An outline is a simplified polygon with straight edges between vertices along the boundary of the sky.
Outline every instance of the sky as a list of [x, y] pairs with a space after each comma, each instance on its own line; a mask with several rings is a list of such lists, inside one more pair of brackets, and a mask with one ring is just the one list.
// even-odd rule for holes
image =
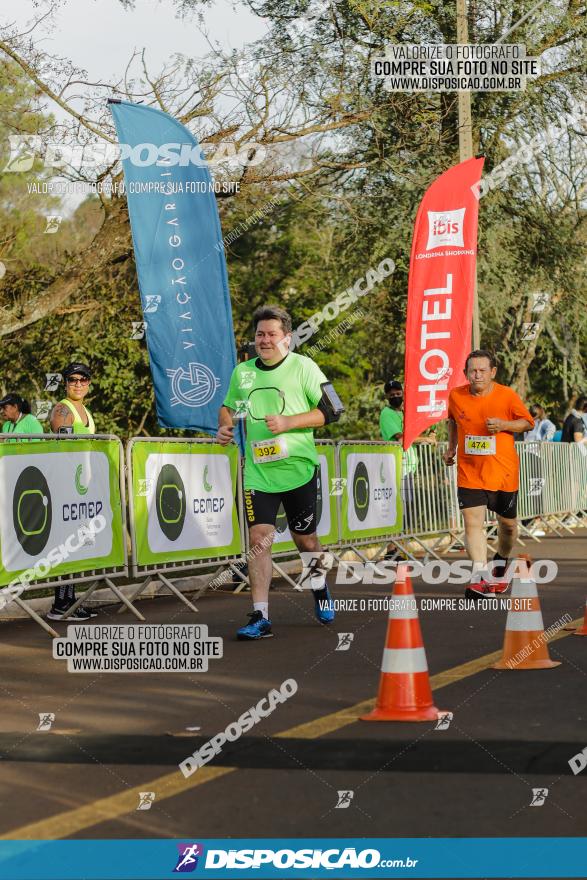
[[[198, 31], [196, 16], [184, 20], [177, 17], [176, 8], [172, 0], [136, 0], [134, 9], [125, 8], [118, 0], [64, 0], [54, 18], [54, 28], [44, 33], [38, 45], [49, 53], [69, 58], [74, 64], [87, 70], [90, 80], [110, 80], [121, 76], [134, 49], [146, 48], [149, 67], [157, 71], [174, 52], [181, 52], [192, 57], [204, 55], [208, 50], [205, 40]], [[225, 48], [238, 48], [260, 37], [267, 30], [264, 22], [239, 6], [235, 8], [226, 0], [217, 0], [212, 5], [200, 7], [210, 36]], [[38, 11], [30, 0], [0, 0], [0, 19], [3, 24], [14, 22], [20, 27], [38, 16]]]
[[[209, 54], [210, 46], [200, 32], [196, 14], [186, 18], [179, 18], [173, 0], [136, 0], [134, 8], [127, 8], [118, 0], [61, 0], [57, 12], [33, 34], [35, 45], [51, 56], [64, 57], [87, 72], [88, 82], [115, 82], [121, 79], [134, 50], [146, 49], [146, 62], [150, 76], [155, 76], [174, 53], [181, 53], [194, 59]], [[216, 0], [210, 6], [199, 6], [210, 41], [219, 43], [224, 50], [239, 49], [261, 37], [267, 30], [266, 23], [239, 5], [226, 0]], [[33, 4], [30, 0], [0, 0], [0, 27], [14, 23], [22, 33], [47, 9], [48, 3]], [[62, 198], [62, 212], [69, 215], [85, 197], [81, 194], [69, 193]], [[44, 107], [58, 119], [66, 117], [67, 113], [49, 99]], [[142, 72], [140, 64], [135, 62], [132, 70], [135, 77]]]

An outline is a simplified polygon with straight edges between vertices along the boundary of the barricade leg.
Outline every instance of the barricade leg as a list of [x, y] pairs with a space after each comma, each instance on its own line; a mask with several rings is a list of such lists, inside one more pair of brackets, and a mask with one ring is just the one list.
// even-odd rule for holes
[[230, 563], [229, 567], [238, 578], [240, 578], [240, 582], [237, 587], [236, 586], [232, 593], [240, 593], [246, 586], [250, 586], [250, 581], [248, 577], [242, 573], [243, 572], [234, 565], [235, 564]]
[[277, 571], [279, 575], [283, 578], [297, 591], [302, 592], [303, 588], [295, 581], [272, 559], [272, 564], [273, 568]]
[[[136, 600], [147, 587], [153, 579], [153, 575], [148, 575], [143, 583], [138, 585], [138, 586], [134, 593], [130, 596], [129, 600], [132, 604]], [[117, 612], [119, 614], [124, 613], [125, 609], [123, 605]]]
[[76, 600], [67, 610], [63, 612], [63, 618], [66, 619], [70, 617], [79, 607], [83, 603], [89, 599], [94, 591], [98, 588], [100, 581], [96, 580], [90, 584], [86, 590]]
[[437, 554], [433, 548], [426, 546], [420, 538], [415, 535], [411, 535], [410, 539], [415, 541], [421, 546], [425, 553], [425, 560], [427, 561], [430, 555], [434, 557], [436, 560], [440, 561], [441, 557]]
[[127, 598], [110, 579], [106, 577], [104, 579], [106, 583], [112, 591], [117, 597], [127, 608], [132, 613], [141, 621], [145, 621], [145, 617], [139, 612]]
[[565, 529], [568, 533], [572, 535], [573, 533], [572, 529], [563, 522], [557, 515], [553, 514], [551, 514], [552, 517], [562, 529]]
[[[518, 520], [518, 526], [519, 530], [524, 533], [525, 536], [532, 538], [535, 542], [540, 543], [541, 539], [537, 536], [532, 533], [528, 527], [523, 524], [521, 520]], [[523, 544], [523, 543], [518, 535], [518, 541]]]
[[224, 567], [220, 566], [214, 573], [212, 577], [196, 592], [194, 597], [194, 601], [198, 601], [202, 595], [204, 595], [222, 572], [224, 572]]
[[55, 638], [59, 638], [59, 633], [54, 630], [50, 625], [31, 608], [19, 597], [14, 597], [13, 601], [29, 616], [51, 636]]
[[199, 613], [197, 608], [187, 599], [177, 587], [162, 574], [158, 572], [157, 576], [160, 581], [181, 601], [192, 611], [195, 613]]

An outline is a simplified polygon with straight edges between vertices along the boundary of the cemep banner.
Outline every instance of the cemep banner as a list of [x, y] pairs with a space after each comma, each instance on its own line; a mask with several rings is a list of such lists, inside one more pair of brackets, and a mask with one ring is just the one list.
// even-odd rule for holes
[[343, 479], [343, 487], [341, 514], [341, 538], [349, 540], [401, 533], [403, 510], [400, 488], [402, 460], [400, 447], [383, 443], [351, 443], [343, 442], [339, 444], [340, 464], [340, 474]]
[[218, 413], [236, 361], [235, 345], [222, 235], [212, 180], [196, 138], [178, 121], [156, 108], [121, 101], [109, 100], [120, 144], [135, 255], [159, 424], [164, 427], [185, 428], [216, 433]]
[[173, 442], [162, 440], [133, 440], [131, 448], [132, 480], [131, 509], [131, 532], [136, 563], [140, 566], [163, 566], [167, 563], [191, 562], [199, 559], [239, 555], [241, 550], [240, 534], [236, 503], [238, 462], [238, 451], [232, 444], [224, 448], [208, 442]]
[[34, 581], [50, 579], [58, 575], [79, 573], [99, 569], [116, 569], [126, 565], [120, 483], [120, 441], [116, 439], [82, 439], [73, 441], [45, 440], [37, 442], [0, 443], [0, 585], [8, 584], [24, 572], [28, 572]]

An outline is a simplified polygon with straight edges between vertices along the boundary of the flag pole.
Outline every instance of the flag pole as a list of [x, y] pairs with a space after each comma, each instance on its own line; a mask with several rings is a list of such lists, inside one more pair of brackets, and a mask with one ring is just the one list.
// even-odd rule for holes
[[[471, 97], [471, 91], [458, 91], [458, 121], [459, 143], [459, 155], [461, 163], [473, 157], [472, 130]], [[468, 33], [467, 4], [466, 0], [456, 0], [457, 44], [467, 44], [469, 40]], [[473, 349], [478, 349], [480, 345], [480, 334], [479, 311], [476, 272], [475, 276], [473, 298], [473, 312], [472, 339]]]

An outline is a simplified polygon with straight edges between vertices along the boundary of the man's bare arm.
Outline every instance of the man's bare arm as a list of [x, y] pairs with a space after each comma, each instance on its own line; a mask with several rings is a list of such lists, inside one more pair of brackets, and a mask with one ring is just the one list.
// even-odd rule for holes
[[533, 429], [533, 423], [524, 418], [521, 418], [513, 420], [505, 420], [497, 418], [488, 418], [486, 421], [489, 433], [494, 434], [502, 432], [521, 433]]
[[322, 427], [325, 423], [325, 417], [323, 412], [319, 408], [314, 408], [308, 412], [291, 415], [287, 417], [289, 425], [289, 429], [310, 428]]
[[234, 431], [233, 422], [233, 416], [235, 411], [223, 405], [220, 409], [219, 414], [219, 425], [216, 437], [217, 441], [222, 445], [226, 445], [234, 439], [233, 435]]
[[456, 422], [450, 418], [448, 420], [448, 447], [443, 456], [446, 465], [450, 465], [454, 464], [458, 443], [458, 435]]
[[74, 417], [70, 409], [65, 404], [59, 403], [52, 408], [50, 419], [51, 430], [55, 433], [57, 433], [59, 428], [65, 426], [69, 427], [73, 425]]

